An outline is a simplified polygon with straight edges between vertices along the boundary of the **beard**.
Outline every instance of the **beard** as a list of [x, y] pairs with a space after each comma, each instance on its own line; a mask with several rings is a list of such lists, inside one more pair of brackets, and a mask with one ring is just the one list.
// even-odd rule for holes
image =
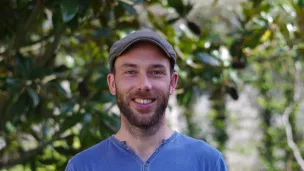
[[[130, 125], [143, 129], [148, 129], [152, 128], [159, 127], [164, 117], [165, 111], [168, 104], [169, 96], [169, 90], [162, 94], [158, 93], [156, 93], [146, 92], [146, 93], [138, 91], [127, 95], [126, 95], [118, 90], [116, 85], [116, 97], [118, 106], [122, 114], [128, 121]], [[153, 112], [152, 113], [150, 117], [145, 117], [141, 116], [142, 114], [134, 109], [132, 109], [130, 103], [133, 97], [137, 96], [135, 97], [147, 98], [151, 98], [156, 99], [156, 107], [154, 110], [149, 112]]]

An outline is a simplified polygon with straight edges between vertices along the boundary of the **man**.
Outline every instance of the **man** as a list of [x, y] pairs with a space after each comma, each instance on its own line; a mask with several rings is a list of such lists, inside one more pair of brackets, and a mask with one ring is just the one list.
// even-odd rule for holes
[[178, 80], [178, 74], [174, 71], [174, 67], [176, 60], [176, 54], [171, 45], [165, 40], [153, 31], [145, 29], [130, 34], [124, 38], [114, 43], [110, 50], [109, 60], [111, 72], [107, 78], [109, 88], [111, 93], [116, 96], [119, 109], [121, 113], [121, 126], [119, 130], [116, 134], [92, 147], [74, 156], [69, 162], [66, 171], [81, 171], [85, 170], [90, 171], [226, 171], [227, 169], [221, 153], [201, 140], [197, 140], [171, 130], [166, 124], [165, 115], [165, 110], [168, 104], [169, 95], [173, 94]]

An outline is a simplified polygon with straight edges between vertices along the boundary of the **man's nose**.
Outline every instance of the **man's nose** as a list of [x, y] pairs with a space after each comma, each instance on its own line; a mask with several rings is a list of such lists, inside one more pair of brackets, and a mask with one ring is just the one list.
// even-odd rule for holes
[[152, 85], [147, 75], [141, 75], [138, 80], [138, 84], [137, 87], [138, 85], [138, 90], [141, 91], [150, 91], [152, 87]]

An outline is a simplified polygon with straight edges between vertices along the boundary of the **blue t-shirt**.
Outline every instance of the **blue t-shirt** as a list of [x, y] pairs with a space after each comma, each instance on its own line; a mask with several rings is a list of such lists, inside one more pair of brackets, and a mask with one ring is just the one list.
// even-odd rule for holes
[[69, 160], [66, 171], [226, 171], [227, 169], [222, 155], [220, 152], [203, 141], [192, 138], [176, 132], [168, 139], [164, 140], [146, 162], [142, 161], [135, 153], [135, 152], [128, 147], [125, 142], [119, 141], [114, 135], [90, 148], [84, 151], [79, 153]]

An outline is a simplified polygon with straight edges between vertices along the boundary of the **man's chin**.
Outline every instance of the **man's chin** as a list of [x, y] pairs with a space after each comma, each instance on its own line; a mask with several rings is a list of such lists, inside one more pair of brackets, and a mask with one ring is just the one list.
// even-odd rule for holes
[[138, 128], [147, 130], [148, 129], [152, 128], [157, 124], [153, 123], [143, 122], [145, 123], [139, 123], [131, 124], [134, 126]]
[[137, 114], [136, 118], [128, 119], [128, 120], [130, 124], [135, 126], [139, 128], [147, 128], [151, 127], [156, 124], [155, 120], [157, 119], [153, 118], [153, 114], [151, 113], [145, 113], [143, 114]]

